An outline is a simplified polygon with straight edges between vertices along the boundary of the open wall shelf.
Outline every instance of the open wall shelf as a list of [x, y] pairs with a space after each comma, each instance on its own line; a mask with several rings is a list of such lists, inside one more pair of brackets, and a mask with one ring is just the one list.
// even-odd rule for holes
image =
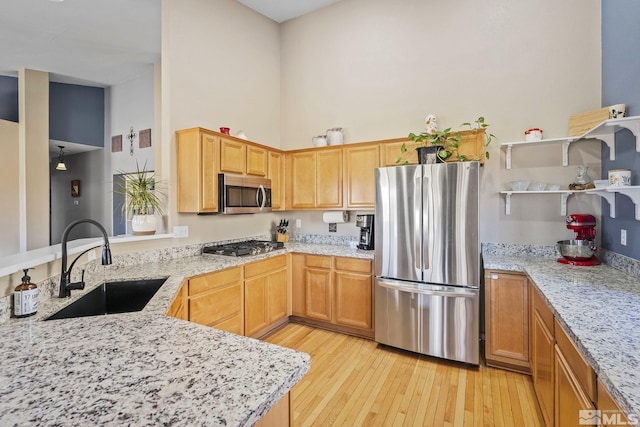
[[562, 144], [562, 166], [568, 166], [568, 153], [569, 145], [573, 142], [590, 139], [598, 139], [607, 144], [610, 150], [610, 159], [615, 161], [615, 133], [623, 129], [627, 129], [631, 131], [636, 138], [636, 151], [640, 153], [640, 116], [634, 116], [617, 119], [612, 119], [606, 120], [580, 136], [567, 137], [534, 141], [529, 141], [509, 142], [501, 144], [501, 149], [506, 150], [506, 169], [511, 169], [511, 161], [512, 149], [517, 147], [528, 146], [555, 145]]

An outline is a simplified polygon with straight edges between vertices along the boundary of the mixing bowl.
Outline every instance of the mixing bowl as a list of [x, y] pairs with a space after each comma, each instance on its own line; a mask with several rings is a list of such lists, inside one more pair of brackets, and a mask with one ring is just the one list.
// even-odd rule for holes
[[585, 261], [590, 259], [595, 253], [597, 249], [593, 241], [585, 240], [563, 240], [557, 242], [557, 247], [561, 255], [568, 260], [577, 261]]
[[530, 183], [530, 181], [526, 181], [522, 180], [524, 181], [512, 181], [510, 182], [511, 188], [513, 191], [526, 191]]

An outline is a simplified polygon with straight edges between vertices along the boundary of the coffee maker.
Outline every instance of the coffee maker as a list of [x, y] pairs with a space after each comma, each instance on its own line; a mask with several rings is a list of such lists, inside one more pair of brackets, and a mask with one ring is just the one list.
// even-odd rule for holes
[[374, 214], [365, 214], [363, 215], [356, 215], [356, 226], [361, 228], [358, 249], [367, 250], [374, 250]]

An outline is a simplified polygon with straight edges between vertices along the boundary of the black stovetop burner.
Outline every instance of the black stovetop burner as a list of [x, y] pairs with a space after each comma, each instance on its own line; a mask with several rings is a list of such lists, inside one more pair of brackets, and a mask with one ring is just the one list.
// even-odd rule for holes
[[282, 242], [263, 241], [255, 240], [250, 240], [248, 241], [238, 242], [221, 245], [207, 246], [203, 247], [203, 253], [210, 254], [215, 254], [231, 256], [238, 256], [257, 255], [263, 253], [270, 252], [274, 250], [284, 249], [284, 243]]

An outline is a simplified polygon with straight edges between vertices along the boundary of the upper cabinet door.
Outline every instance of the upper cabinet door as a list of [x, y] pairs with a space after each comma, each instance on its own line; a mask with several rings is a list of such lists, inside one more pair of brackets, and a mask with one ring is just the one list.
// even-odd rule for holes
[[371, 145], [362, 147], [344, 148], [345, 162], [345, 190], [347, 199], [346, 208], [373, 208], [375, 203], [375, 183], [374, 174], [375, 168], [379, 167], [380, 155], [380, 149], [378, 145]]
[[278, 152], [270, 151], [268, 153], [268, 176], [271, 181], [272, 201], [272, 210], [280, 210], [284, 209], [284, 154]]
[[257, 176], [266, 177], [268, 172], [268, 164], [267, 151], [259, 147], [248, 145], [246, 147], [246, 171], [247, 175], [253, 175]]
[[[410, 164], [418, 164], [418, 158], [414, 142], [408, 141], [401, 141], [385, 143], [381, 144], [381, 159], [380, 163], [382, 167], [402, 165], [406, 161]], [[401, 147], [405, 142], [407, 151], [403, 154]], [[400, 158], [399, 162], [395, 161]]]
[[287, 154], [287, 173], [289, 178], [287, 182], [287, 207], [296, 209], [303, 208], [314, 208], [316, 199], [316, 151], [306, 151], [306, 152]]
[[221, 138], [220, 147], [220, 171], [226, 173], [245, 174], [246, 164], [246, 144], [228, 139], [224, 138]]
[[339, 208], [343, 207], [343, 201], [342, 192], [343, 188], [342, 171], [343, 166], [342, 155], [342, 148], [328, 150], [322, 150], [317, 152], [316, 174], [316, 207], [321, 208]]
[[216, 135], [197, 128], [177, 132], [177, 184], [178, 212], [217, 212], [218, 208], [218, 176], [219, 139]]

